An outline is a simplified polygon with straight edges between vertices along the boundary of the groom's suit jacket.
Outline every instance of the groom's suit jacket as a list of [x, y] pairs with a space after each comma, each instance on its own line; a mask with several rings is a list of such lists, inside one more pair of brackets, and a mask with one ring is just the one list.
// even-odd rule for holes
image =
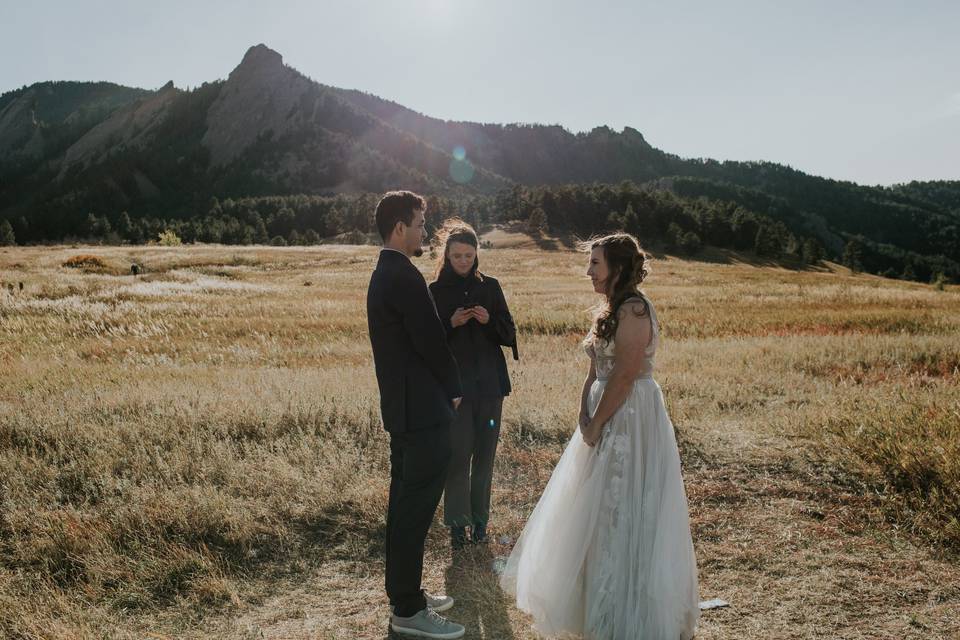
[[370, 280], [367, 295], [367, 319], [381, 401], [381, 411], [384, 428], [393, 434], [436, 427], [451, 423], [454, 416], [452, 400], [463, 395], [457, 365], [446, 340], [444, 329], [422, 274], [405, 255], [397, 251], [383, 249]]

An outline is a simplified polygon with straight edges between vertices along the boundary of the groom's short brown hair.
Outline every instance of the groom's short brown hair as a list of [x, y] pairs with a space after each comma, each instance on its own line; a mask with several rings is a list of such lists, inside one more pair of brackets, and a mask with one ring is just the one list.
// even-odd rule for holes
[[407, 225], [412, 224], [415, 211], [422, 211], [426, 209], [426, 202], [423, 197], [410, 191], [389, 191], [381, 198], [376, 207], [375, 217], [377, 228], [383, 241], [386, 242], [398, 222], [403, 222]]

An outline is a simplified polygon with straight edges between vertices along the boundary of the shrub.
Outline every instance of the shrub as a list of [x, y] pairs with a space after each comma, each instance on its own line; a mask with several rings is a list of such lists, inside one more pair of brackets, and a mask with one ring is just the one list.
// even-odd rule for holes
[[158, 244], [162, 246], [180, 246], [182, 242], [181, 238], [173, 231], [168, 229], [161, 232], [158, 236]]
[[81, 254], [71, 257], [62, 263], [62, 267], [89, 270], [94, 270], [107, 268], [106, 262], [98, 256], [86, 254]]

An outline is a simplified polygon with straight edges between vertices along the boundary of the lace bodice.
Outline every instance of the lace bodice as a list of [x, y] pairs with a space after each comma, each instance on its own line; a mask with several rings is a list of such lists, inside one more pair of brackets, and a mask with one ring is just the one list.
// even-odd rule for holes
[[[595, 361], [597, 380], [606, 380], [614, 368], [615, 360], [615, 339], [607, 340], [598, 339], [591, 331], [584, 343], [586, 352]], [[654, 366], [655, 356], [659, 338], [659, 325], [654, 308], [649, 299], [644, 296], [629, 298], [624, 304], [635, 302], [644, 302], [646, 306], [645, 320], [651, 322], [651, 329], [650, 340], [643, 354], [643, 364], [637, 379], [652, 377]]]

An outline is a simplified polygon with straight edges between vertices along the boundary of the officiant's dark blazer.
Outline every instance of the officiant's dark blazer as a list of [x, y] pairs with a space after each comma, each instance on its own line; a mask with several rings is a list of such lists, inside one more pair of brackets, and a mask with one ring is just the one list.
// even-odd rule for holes
[[384, 428], [392, 434], [438, 427], [451, 422], [454, 416], [452, 399], [463, 396], [457, 364], [447, 343], [444, 330], [422, 274], [404, 254], [391, 250], [382, 250], [376, 268], [371, 277], [367, 294], [367, 319], [381, 401], [381, 411]]

